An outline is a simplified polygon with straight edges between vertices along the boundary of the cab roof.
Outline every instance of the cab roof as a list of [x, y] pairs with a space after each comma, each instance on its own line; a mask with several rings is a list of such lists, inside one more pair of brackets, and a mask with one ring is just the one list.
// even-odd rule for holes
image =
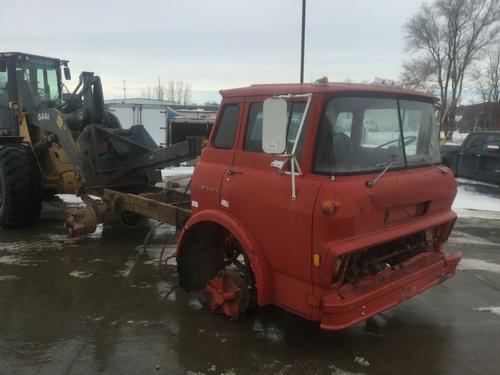
[[305, 84], [258, 84], [247, 87], [221, 90], [220, 93], [223, 97], [268, 96], [293, 94], [319, 93], [323, 94], [346, 93], [354, 93], [383, 94], [399, 96], [409, 96], [428, 100], [437, 101], [438, 99], [431, 94], [403, 88], [395, 86], [376, 84], [362, 84], [340, 83], [333, 82], [324, 84], [309, 83]]
[[0, 52], [0, 57], [8, 58], [17, 56], [26, 59], [32, 59], [30, 58], [38, 59], [42, 59], [51, 60], [55, 62], [59, 62], [61, 64], [66, 63], [69, 61], [57, 58], [49, 57], [38, 55], [31, 54], [20, 52]]

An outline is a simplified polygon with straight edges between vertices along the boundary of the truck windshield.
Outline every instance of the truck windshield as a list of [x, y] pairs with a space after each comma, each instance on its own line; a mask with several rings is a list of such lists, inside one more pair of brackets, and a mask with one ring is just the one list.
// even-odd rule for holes
[[367, 172], [382, 170], [391, 164], [391, 168], [400, 168], [410, 166], [427, 165], [431, 163], [440, 163], [439, 142], [439, 133], [434, 113], [434, 107], [432, 103], [410, 100], [400, 100], [393, 98], [354, 97], [332, 98], [327, 104], [321, 120], [315, 158], [315, 172], [325, 174]]
[[32, 61], [27, 62], [19, 62], [16, 68], [16, 75], [18, 99], [25, 112], [33, 112], [40, 108], [40, 104], [44, 103], [56, 105], [60, 104], [60, 91], [58, 75], [58, 67], [49, 64], [39, 63]]

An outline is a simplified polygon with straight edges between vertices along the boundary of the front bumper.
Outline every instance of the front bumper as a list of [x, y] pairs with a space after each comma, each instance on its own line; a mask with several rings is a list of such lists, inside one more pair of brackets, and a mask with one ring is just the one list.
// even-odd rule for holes
[[450, 278], [455, 272], [458, 263], [462, 257], [462, 253], [456, 253], [446, 257], [442, 252], [430, 251], [418, 255], [405, 262], [396, 270], [387, 270], [371, 277], [364, 278], [355, 284], [347, 284], [343, 286], [333, 294], [326, 295], [322, 298], [321, 309], [321, 328], [328, 330], [338, 330], [343, 329], [365, 320], [422, 292], [429, 288]]

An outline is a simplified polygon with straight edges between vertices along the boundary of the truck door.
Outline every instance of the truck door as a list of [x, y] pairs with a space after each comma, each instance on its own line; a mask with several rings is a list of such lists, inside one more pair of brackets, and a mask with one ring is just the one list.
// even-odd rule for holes
[[479, 169], [481, 153], [482, 147], [485, 140], [485, 135], [481, 134], [471, 134], [460, 149], [459, 153], [458, 172], [458, 176], [461, 177], [474, 179], [479, 177]]
[[[227, 171], [224, 179], [221, 200], [226, 209], [240, 219], [252, 232], [265, 254], [266, 260], [272, 271], [273, 279], [273, 302], [304, 316], [310, 316], [311, 308], [307, 301], [307, 295], [312, 293], [311, 280], [311, 254], [312, 218], [316, 194], [319, 188], [319, 182], [311, 180], [305, 175], [296, 177], [297, 195], [296, 200], [292, 200], [291, 191], [291, 174], [280, 173], [279, 168], [284, 158], [262, 152], [263, 98], [246, 103], [244, 119], [246, 131], [241, 133], [233, 164]], [[295, 138], [305, 107], [305, 101], [289, 103], [288, 141]], [[299, 153], [299, 163], [303, 169], [305, 159]], [[302, 134], [301, 143], [308, 128], [306, 124]], [[302, 155], [308, 154], [305, 147]], [[315, 113], [312, 107], [310, 113]]]
[[500, 184], [500, 135], [495, 134], [493, 135], [488, 135], [482, 147], [480, 159], [480, 169], [479, 167], [480, 179], [483, 181], [498, 184]]
[[193, 176], [191, 189], [192, 193], [192, 208], [194, 213], [199, 209], [219, 208], [222, 181], [233, 162], [237, 131], [241, 115], [241, 108], [238, 102], [232, 103], [225, 103], [219, 112], [215, 128], [210, 138], [211, 147], [208, 147], [203, 150], [201, 158], [196, 167], [197, 171]]

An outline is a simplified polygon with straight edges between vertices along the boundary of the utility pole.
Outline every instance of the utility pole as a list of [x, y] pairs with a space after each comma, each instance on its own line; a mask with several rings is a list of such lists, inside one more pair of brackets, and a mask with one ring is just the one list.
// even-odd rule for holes
[[158, 78], [158, 100], [162, 100], [161, 93], [161, 80], [159, 76]]
[[302, 23], [301, 44], [301, 58], [300, 79], [301, 85], [304, 81], [304, 59], [305, 39], [305, 29], [306, 9], [306, 0], [302, 0]]
[[125, 100], [126, 98], [126, 82], [127, 81], [123, 80], [123, 94]]

